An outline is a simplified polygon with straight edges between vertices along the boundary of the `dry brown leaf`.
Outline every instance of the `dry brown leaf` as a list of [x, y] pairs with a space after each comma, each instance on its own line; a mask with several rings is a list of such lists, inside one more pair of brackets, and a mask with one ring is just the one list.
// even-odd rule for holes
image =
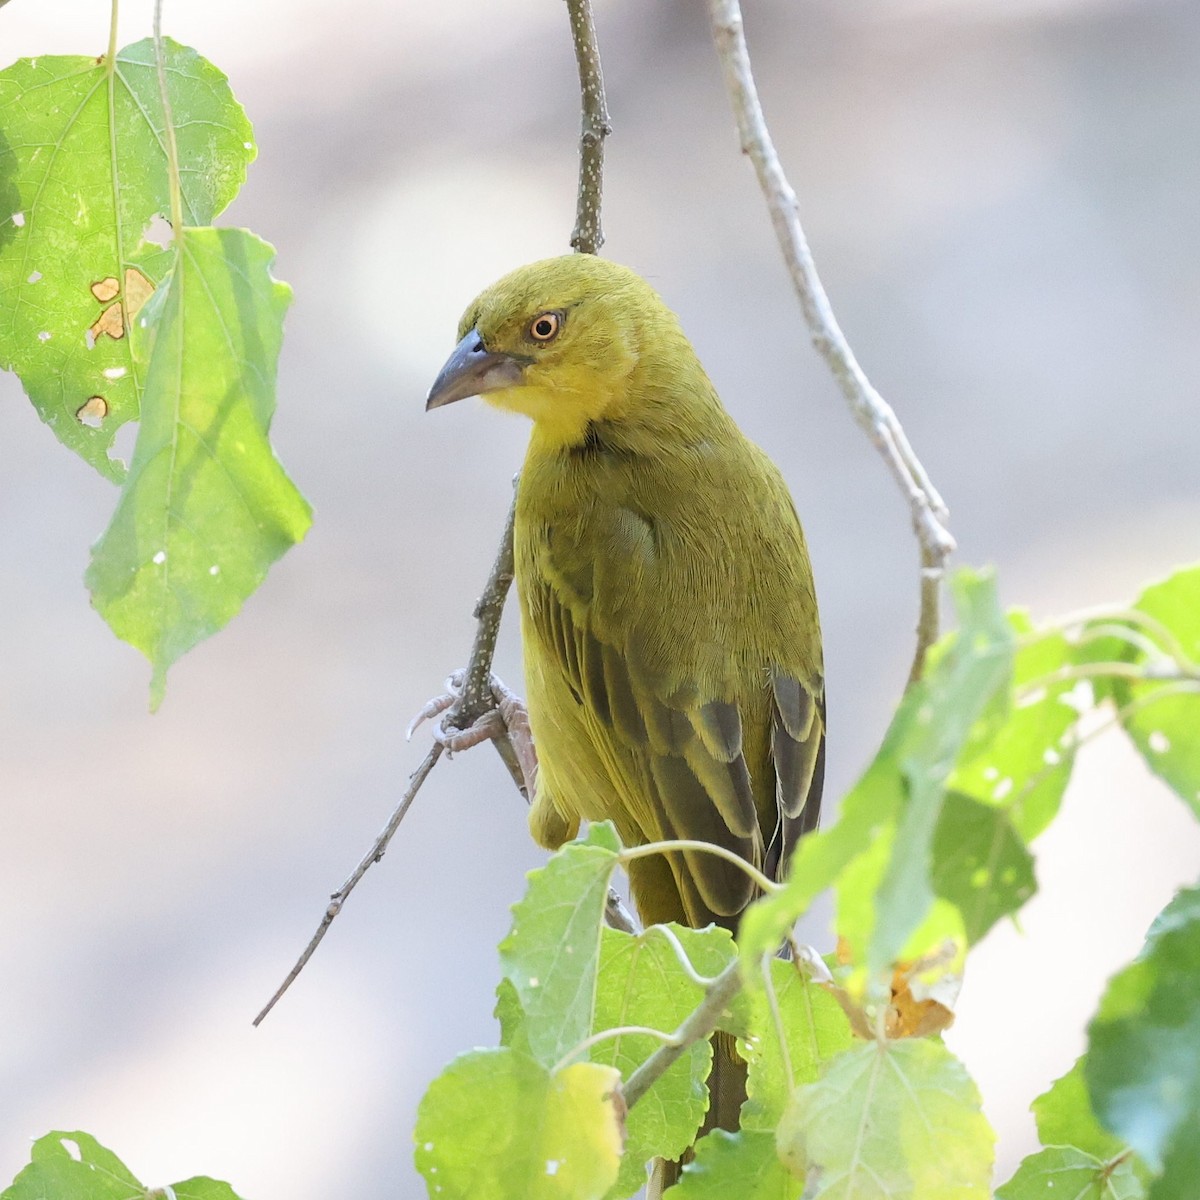
[[[941, 1032], [953, 1025], [954, 1015], [951, 1005], [956, 997], [960, 981], [958, 976], [938, 971], [954, 962], [956, 950], [952, 942], [917, 961], [897, 963], [893, 971], [890, 1002], [884, 1015], [883, 1032], [888, 1039], [930, 1036]], [[856, 1036], [870, 1040], [877, 1036], [874, 1020], [846, 991], [835, 983], [821, 985], [833, 994], [845, 1013]], [[839, 938], [835, 954], [840, 965], [849, 966], [853, 962], [850, 948], [844, 939]], [[935, 979], [932, 985], [921, 976], [934, 972]]]

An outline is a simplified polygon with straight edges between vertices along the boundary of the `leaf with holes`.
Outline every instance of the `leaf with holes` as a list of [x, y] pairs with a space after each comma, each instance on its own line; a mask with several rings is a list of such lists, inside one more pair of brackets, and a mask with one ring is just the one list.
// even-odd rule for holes
[[1123, 716], [1124, 727], [1150, 767], [1200, 816], [1200, 739], [1195, 734], [1200, 725], [1200, 565], [1177, 570], [1172, 576], [1145, 589], [1134, 606], [1168, 631], [1190, 663], [1194, 677], [1188, 680], [1138, 683], [1115, 681], [1111, 690]]
[[938, 1041], [908, 1039], [859, 1045], [835, 1057], [819, 1082], [798, 1088], [777, 1132], [779, 1154], [797, 1175], [807, 1178], [806, 1196], [818, 1200], [989, 1200], [994, 1136], [980, 1109], [979, 1093], [959, 1061]]
[[934, 836], [932, 885], [937, 895], [958, 906], [969, 942], [978, 942], [1001, 917], [1017, 911], [1037, 891], [1032, 857], [1004, 810], [951, 791], [945, 799]]
[[94, 604], [116, 633], [144, 652], [153, 666], [152, 706], [161, 701], [167, 668], [193, 645], [223, 627], [264, 578], [269, 565], [308, 531], [312, 511], [277, 461], [267, 436], [274, 407], [275, 370], [290, 289], [270, 276], [275, 250], [244, 230], [185, 229], [175, 267], [139, 320], [152, 327], [153, 341], [145, 383], [142, 417], [130, 472], [112, 521], [93, 551], [86, 578]]
[[204, 1177], [198, 1177], [163, 1188], [149, 1189], [137, 1180], [120, 1160], [87, 1133], [54, 1131], [36, 1140], [33, 1145], [30, 1164], [20, 1172], [10, 1187], [0, 1193], [0, 1200], [90, 1200], [128, 1200], [132, 1197], [149, 1197], [173, 1194], [180, 1200], [239, 1200], [227, 1183]]
[[[0, 74], [0, 368], [15, 371], [38, 412], [59, 439], [114, 482], [124, 477], [124, 465], [109, 456], [119, 426], [138, 419], [146, 373], [132, 319], [162, 280], [171, 256], [142, 238], [153, 218], [170, 212], [164, 122], [150, 39], [120, 50], [110, 72], [107, 57], [46, 56], [18, 61]], [[250, 124], [223, 74], [194, 51], [166, 40], [167, 74], [179, 149], [184, 218], [189, 225], [207, 225], [236, 196], [255, 151]]]
[[620, 845], [610, 822], [591, 825], [585, 838], [572, 842], [556, 853], [545, 866], [529, 873], [526, 895], [513, 908], [513, 926], [499, 948], [504, 977], [511, 983], [523, 1015], [522, 1033], [533, 1059], [550, 1069], [592, 1032], [601, 931], [610, 877], [616, 865]]
[[616, 1179], [624, 1137], [624, 1106], [616, 1070], [593, 1063], [577, 1063], [552, 1074], [531, 1059], [508, 1048], [472, 1051], [457, 1058], [430, 1086], [420, 1104], [414, 1133], [416, 1166], [425, 1179], [431, 1196], [454, 1200], [601, 1200]]
[[1072, 732], [1080, 713], [1067, 701], [1075, 685], [1071, 682], [1044, 682], [1073, 663], [1073, 650], [1060, 631], [1035, 633], [1025, 613], [1010, 612], [1007, 619], [1018, 642], [1013, 666], [1013, 702], [993, 722], [980, 721], [972, 731], [947, 784], [949, 789], [1004, 810], [1025, 844], [1045, 830], [1057, 812], [1071, 774], [1074, 757]]

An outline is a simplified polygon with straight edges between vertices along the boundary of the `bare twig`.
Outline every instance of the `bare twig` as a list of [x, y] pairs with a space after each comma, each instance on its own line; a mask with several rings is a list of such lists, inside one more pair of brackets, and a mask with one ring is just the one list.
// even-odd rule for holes
[[298, 976], [320, 943], [348, 897], [371, 865], [380, 861], [418, 791], [444, 751], [441, 744], [435, 742], [420, 765], [411, 777], [403, 797], [369, 851], [342, 885], [333, 895], [317, 930], [294, 966], [275, 993], [252, 1022], [256, 1027], [266, 1017]]
[[[500, 544], [483, 592], [476, 604], [474, 614], [478, 624], [466, 671], [461, 694], [449, 711], [444, 723], [449, 729], [465, 729], [496, 706], [491, 687], [491, 668], [504, 605], [514, 577], [514, 553], [513, 530], [515, 518], [515, 494], [507, 517]], [[523, 778], [507, 737], [499, 737], [492, 740], [508, 766], [519, 788], [523, 788]]]
[[[580, 252], [595, 254], [603, 240], [600, 218], [604, 137], [610, 132], [600, 64], [589, 0], [567, 0], [574, 46], [579, 69], [583, 131], [581, 136], [579, 189], [576, 226], [570, 244]], [[503, 610], [514, 576], [514, 528], [516, 501], [514, 493], [497, 553], [483, 592], [474, 609], [477, 626], [461, 692], [442, 720], [447, 729], [465, 730], [496, 706], [491, 684], [491, 668]], [[315, 934], [275, 994], [254, 1020], [256, 1027], [267, 1015], [305, 967], [347, 899], [370, 866], [381, 859], [417, 793], [444, 751], [436, 741], [410, 780], [408, 788], [374, 844], [338, 891], [334, 893]], [[640, 928], [615, 891], [610, 890], [605, 913], [608, 924], [632, 935]], [[501, 734], [491, 739], [519, 791], [525, 795], [525, 778], [509, 738]]]
[[797, 198], [785, 175], [770, 136], [754, 82], [738, 0], [709, 0], [713, 36], [737, 123], [743, 152], [752, 160], [813, 344], [828, 364], [854, 416], [883, 457], [910, 504], [914, 529], [921, 547], [921, 607], [917, 631], [918, 641], [910, 680], [920, 678], [927, 650], [938, 634], [938, 592], [945, 565], [956, 545], [946, 526], [947, 509], [909, 443], [895, 413], [875, 389], [856, 360], [838, 324], [814, 264], [800, 220]]
[[635, 1070], [623, 1087], [623, 1094], [627, 1107], [632, 1108], [650, 1088], [690, 1046], [710, 1036], [716, 1030], [730, 1003], [743, 986], [738, 961], [734, 960], [708, 987], [704, 1000], [684, 1021], [667, 1041]]
[[569, 244], [580, 253], [597, 254], [604, 241], [601, 219], [601, 208], [604, 141], [611, 130], [607, 108], [599, 52], [592, 15], [590, 0], [566, 0], [578, 69], [581, 97], [580, 163], [577, 202], [577, 220]]

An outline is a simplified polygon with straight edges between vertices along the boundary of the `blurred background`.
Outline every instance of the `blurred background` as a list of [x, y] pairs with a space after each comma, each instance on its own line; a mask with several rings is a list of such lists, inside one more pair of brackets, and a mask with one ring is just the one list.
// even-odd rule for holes
[[[0, 378], [0, 867], [8, 910], [0, 926], [0, 1187], [27, 1161], [29, 1139], [53, 1128], [90, 1130], [150, 1185], [204, 1173], [227, 1178], [250, 1200], [425, 1195], [409, 1155], [415, 1107], [428, 1081], [461, 1049], [494, 1043], [495, 950], [527, 871], [544, 858], [528, 839], [522, 804], [490, 749], [439, 766], [383, 863], [369, 874], [300, 981], [260, 1030], [249, 1024], [310, 935], [327, 898], [370, 844], [425, 748], [402, 740], [406, 720], [465, 657], [527, 427], [474, 401], [426, 417], [422, 401], [470, 297], [514, 264], [566, 250], [574, 207], [578, 99], [565, 10], [556, 0], [361, 0], [350, 9], [313, 0], [167, 2], [165, 28], [225, 69], [257, 128], [260, 158], [225, 222], [246, 224], [278, 246], [277, 274], [294, 284], [274, 431], [281, 458], [317, 509], [316, 525], [231, 625], [176, 666], [161, 713], [147, 715], [148, 666], [91, 611], [80, 577], [117, 494], [41, 426], [12, 375]], [[1185, 0], [746, 0], [746, 21], [763, 101], [828, 288], [852, 343], [949, 502], [962, 563], [997, 563], [1005, 597], [1041, 617], [1133, 595], [1142, 583], [1199, 556], [1200, 6]], [[647, 274], [678, 312], [736, 419], [784, 468], [809, 533], [823, 608], [831, 725], [828, 796], [842, 793], [875, 748], [909, 667], [916, 607], [916, 554], [904, 502], [808, 345], [749, 165], [740, 155], [699, 0], [599, 0], [596, 11], [614, 129], [608, 148], [605, 252]], [[999, 1133], [1000, 1177], [1035, 1143], [1028, 1102], [1072, 1063], [1103, 980], [1136, 952], [1152, 916], [1200, 867], [1196, 824], [1114, 735], [1084, 754], [1059, 821], [1036, 846], [1042, 893], [973, 956], [951, 1044], [975, 1074]], [[109, 7], [91, 0], [17, 0], [0, 13], [1, 57], [104, 51]], [[149, 0], [123, 0], [122, 43], [150, 33]], [[517, 682], [520, 650], [510, 618], [497, 669]]]

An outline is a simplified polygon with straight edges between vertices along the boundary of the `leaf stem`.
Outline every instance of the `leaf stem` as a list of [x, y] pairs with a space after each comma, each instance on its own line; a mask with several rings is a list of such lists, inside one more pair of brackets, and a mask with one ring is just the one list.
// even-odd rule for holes
[[1049, 623], [1044, 629], [1064, 631], [1098, 621], [1118, 621], [1142, 626], [1159, 641], [1160, 647], [1172, 658], [1179, 662], [1191, 664], [1195, 661], [1187, 653], [1182, 644], [1168, 626], [1152, 615], [1134, 607], [1126, 607], [1114, 605], [1100, 605], [1070, 613]]
[[1141, 683], [1164, 682], [1200, 682], [1200, 669], [1185, 666], [1172, 660], [1161, 660], [1145, 664], [1118, 662], [1081, 663], [1062, 668], [1030, 681], [1018, 690], [1015, 698], [1018, 705], [1023, 698], [1057, 685], [1099, 678], [1119, 678]]
[[595, 1033], [584, 1039], [564, 1055], [552, 1069], [551, 1074], [556, 1074], [580, 1055], [594, 1046], [608, 1040], [628, 1035], [643, 1035], [653, 1037], [664, 1043], [670, 1042], [674, 1035], [651, 1027], [639, 1025], [627, 1025], [606, 1029]]
[[763, 976], [764, 986], [774, 1029], [779, 1045], [781, 1061], [789, 1095], [795, 1087], [795, 1081], [789, 1046], [771, 971], [771, 966], [774, 956], [766, 953], [760, 961], [760, 968]]
[[695, 851], [714, 854], [738, 866], [766, 893], [781, 890], [782, 885], [772, 880], [735, 852], [719, 845], [698, 840], [680, 839], [647, 843], [623, 850], [618, 856], [618, 860], [624, 865], [633, 860], [652, 855], [672, 852]]
[[115, 70], [115, 64], [117, 49], [119, 17], [119, 0], [111, 0], [110, 13], [110, 27], [106, 66], [107, 75], [111, 81]]
[[161, 32], [162, 0], [155, 0], [153, 27], [153, 38], [156, 68], [163, 112], [165, 138], [167, 150], [171, 219], [173, 239], [177, 248], [182, 249], [183, 241], [183, 218], [181, 182], [177, 141], [167, 82], [164, 50]]
[[668, 926], [659, 924], [650, 927], [648, 933], [657, 933], [665, 939], [677, 958], [681, 968], [692, 982], [703, 988], [710, 987], [716, 978], [703, 976], [695, 969], [682, 944], [675, 934]]

